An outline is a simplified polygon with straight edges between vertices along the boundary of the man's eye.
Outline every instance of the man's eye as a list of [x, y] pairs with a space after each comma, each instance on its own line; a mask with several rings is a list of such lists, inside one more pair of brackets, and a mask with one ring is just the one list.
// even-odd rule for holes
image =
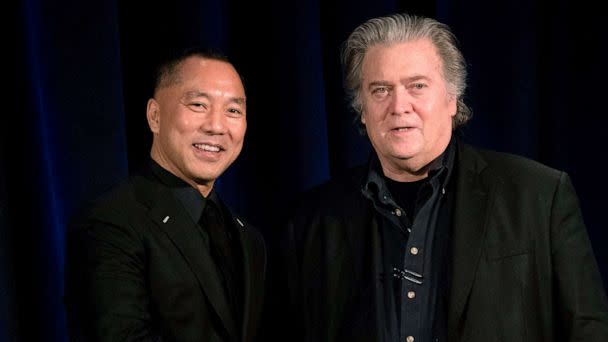
[[208, 106], [204, 103], [200, 103], [194, 102], [195, 103], [191, 103], [190, 106], [193, 110], [197, 111], [201, 111], [206, 109], [207, 107]]
[[426, 84], [422, 83], [415, 83], [414, 85], [413, 83], [413, 88], [418, 90], [422, 89], [426, 87]]
[[232, 116], [239, 116], [243, 114], [243, 111], [237, 108], [230, 108], [226, 111]]
[[372, 91], [373, 94], [383, 94], [387, 92], [388, 91], [387, 87], [377, 87], [379, 88], [374, 88]]

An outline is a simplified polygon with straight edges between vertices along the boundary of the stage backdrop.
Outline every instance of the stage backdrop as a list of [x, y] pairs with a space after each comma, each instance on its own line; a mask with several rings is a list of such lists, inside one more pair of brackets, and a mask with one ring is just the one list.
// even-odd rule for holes
[[277, 232], [277, 216], [297, 194], [367, 159], [370, 144], [356, 132], [343, 95], [338, 47], [356, 25], [371, 17], [402, 11], [432, 16], [449, 24], [460, 40], [470, 73], [467, 100], [475, 115], [463, 133], [466, 141], [493, 149], [520, 154], [568, 172], [578, 192], [588, 228], [605, 283], [608, 278], [607, 224], [608, 188], [604, 168], [607, 146], [606, 81], [608, 77], [608, 31], [606, 11], [577, 1], [516, 0], [505, 2], [438, 0], [434, 2], [373, 0], [241, 1], [198, 1], [178, 0], [162, 2], [20, 0], [13, 12], [15, 44], [15, 63], [6, 63], [4, 69], [17, 77], [4, 86], [17, 91], [6, 97], [1, 131], [0, 168], [0, 341], [68, 341], [63, 301], [66, 224], [80, 207], [129, 174], [148, 154], [151, 138], [145, 119], [146, 101], [150, 94], [151, 69], [158, 58], [170, 50], [190, 45], [205, 45], [220, 48], [230, 55], [245, 78], [248, 101], [248, 129], [245, 148], [239, 160], [217, 184], [224, 199], [258, 226], [272, 245]]

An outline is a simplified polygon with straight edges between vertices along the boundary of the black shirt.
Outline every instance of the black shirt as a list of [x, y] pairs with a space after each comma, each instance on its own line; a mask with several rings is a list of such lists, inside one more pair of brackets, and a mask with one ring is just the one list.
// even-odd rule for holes
[[456, 152], [455, 141], [451, 141], [444, 153], [431, 163], [428, 177], [417, 182], [403, 183], [392, 181], [384, 176], [379, 162], [375, 153], [370, 159], [367, 177], [364, 182], [362, 190], [364, 195], [371, 200], [380, 219], [382, 242], [383, 275], [377, 278], [385, 282], [385, 314], [391, 321], [385, 325], [396, 329], [388, 328], [387, 335], [390, 340], [405, 341], [409, 335], [417, 342], [430, 341], [442, 341], [446, 340], [447, 320], [448, 262], [447, 258], [452, 196], [450, 181]]

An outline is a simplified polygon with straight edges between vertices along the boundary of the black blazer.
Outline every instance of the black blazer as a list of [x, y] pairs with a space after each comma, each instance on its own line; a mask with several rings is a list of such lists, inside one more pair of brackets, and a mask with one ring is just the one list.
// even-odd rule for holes
[[[450, 341], [608, 341], [608, 306], [605, 292], [583, 221], [576, 195], [567, 174], [517, 156], [476, 149], [459, 143], [455, 177], [456, 184], [451, 233], [451, 261], [452, 276], [448, 302], [448, 336]], [[386, 320], [377, 303], [384, 298], [377, 288], [377, 280], [381, 241], [378, 226], [378, 217], [371, 204], [361, 193], [361, 181], [366, 169], [358, 169], [348, 177], [325, 184], [305, 195], [289, 222], [283, 253], [291, 306], [288, 322], [297, 339], [309, 341], [386, 341]]]
[[152, 176], [135, 175], [125, 184], [104, 197], [77, 227], [73, 228], [69, 241], [67, 294], [69, 320], [75, 332], [81, 326], [89, 341], [133, 341], [137, 340], [174, 341], [254, 341], [262, 309], [266, 263], [266, 250], [261, 234], [244, 220], [234, 215], [230, 218], [238, 228], [244, 274], [241, 286], [243, 293], [243, 317], [233, 318], [221, 283], [221, 278], [200, 233], [200, 229], [169, 189]]

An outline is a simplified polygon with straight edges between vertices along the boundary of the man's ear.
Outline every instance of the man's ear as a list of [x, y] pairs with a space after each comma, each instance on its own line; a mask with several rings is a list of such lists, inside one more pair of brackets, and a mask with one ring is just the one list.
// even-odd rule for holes
[[159, 123], [160, 119], [159, 114], [159, 107], [157, 102], [154, 98], [150, 98], [148, 101], [147, 106], [147, 119], [150, 129], [153, 133], [158, 133], [160, 125]]

